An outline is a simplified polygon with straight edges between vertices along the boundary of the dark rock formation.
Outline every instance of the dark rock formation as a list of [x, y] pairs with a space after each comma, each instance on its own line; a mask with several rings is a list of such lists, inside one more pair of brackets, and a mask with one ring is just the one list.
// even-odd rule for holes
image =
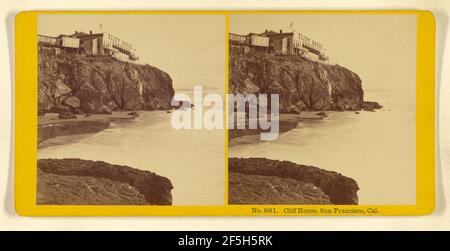
[[171, 107], [174, 109], [182, 109], [193, 108], [194, 106], [194, 104], [191, 104], [190, 101], [186, 100], [177, 100], [178, 104], [174, 106]]
[[98, 113], [103, 114], [112, 114], [112, 110], [109, 106], [105, 105], [103, 105], [98, 109]]
[[[229, 196], [229, 200], [230, 204], [236, 203], [243, 204], [256, 201], [260, 202], [267, 201], [261, 204], [270, 204], [273, 200], [274, 187], [281, 187], [278, 191], [281, 197], [289, 196], [289, 199], [283, 199], [280, 204], [287, 204], [293, 200], [299, 200], [299, 198], [309, 196], [300, 204], [323, 204], [328, 197], [330, 204], [350, 205], [358, 203], [357, 191], [359, 190], [358, 184], [352, 179], [335, 172], [325, 170], [311, 166], [300, 165], [287, 161], [283, 161], [271, 160], [263, 158], [229, 158], [228, 165], [230, 178], [229, 188], [232, 192]], [[298, 181], [297, 191], [292, 198], [285, 192], [294, 190]], [[259, 176], [252, 184], [252, 178], [244, 178], [241, 176], [236, 176], [235, 173], [254, 177]], [[248, 187], [261, 187], [262, 189], [253, 193], [249, 192]], [[319, 189], [322, 192], [312, 193], [311, 191]], [[305, 183], [311, 184], [306, 190]], [[263, 187], [273, 187], [270, 189], [263, 189]], [[266, 181], [263, 177], [267, 177]]]
[[376, 102], [370, 101], [364, 101], [362, 105], [362, 109], [366, 111], [374, 111], [376, 109], [380, 109], [384, 107], [382, 106]]
[[42, 112], [52, 111], [56, 112], [61, 107], [67, 107], [71, 109], [79, 109], [86, 113], [107, 113], [113, 110], [145, 110], [170, 109], [170, 102], [174, 94], [171, 77], [166, 73], [149, 65], [140, 65], [124, 62], [108, 57], [88, 57], [77, 55], [48, 55], [40, 54], [38, 58], [38, 110]]
[[330, 201], [328, 196], [320, 189], [310, 183], [301, 182], [293, 179], [281, 178], [274, 176], [248, 175], [235, 172], [229, 172], [229, 204], [257, 204], [261, 205], [268, 204], [275, 205], [279, 204], [292, 205], [328, 204], [332, 204]]
[[61, 175], [46, 173], [38, 170], [37, 183], [37, 204], [40, 205], [144, 205], [148, 204], [143, 195], [135, 188], [127, 184], [109, 180], [108, 179], [78, 176], [66, 175]]
[[133, 111], [126, 114], [136, 117], [139, 117], [139, 113], [135, 112], [137, 111]]
[[76, 109], [80, 107], [80, 101], [77, 97], [73, 96], [71, 96], [67, 97], [63, 102], [63, 105], [67, 106], [73, 109]]
[[140, 204], [163, 205], [172, 205], [172, 200], [171, 190], [174, 188], [170, 180], [151, 172], [140, 170], [125, 166], [109, 164], [101, 161], [95, 161], [76, 159], [40, 159], [38, 162], [38, 186], [37, 195], [38, 201], [44, 204], [61, 203], [75, 204], [79, 203], [86, 204]]
[[[353, 72], [343, 67], [336, 65], [328, 65], [311, 61], [297, 56], [280, 56], [263, 53], [254, 53], [242, 54], [234, 52], [230, 52], [229, 69], [229, 92], [235, 94], [239, 93], [244, 94], [254, 93], [273, 94], [279, 94], [280, 106], [280, 112], [285, 113], [298, 113], [301, 111], [314, 111], [335, 110], [339, 111], [348, 110], [359, 110], [363, 108], [364, 101], [363, 98], [364, 94], [359, 76]], [[331, 86], [331, 98], [328, 90]]]

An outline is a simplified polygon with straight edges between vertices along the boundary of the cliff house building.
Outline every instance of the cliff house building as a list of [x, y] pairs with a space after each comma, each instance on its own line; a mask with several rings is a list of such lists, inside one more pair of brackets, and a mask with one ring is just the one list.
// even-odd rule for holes
[[293, 32], [284, 32], [281, 30], [278, 32], [267, 30], [263, 33], [258, 34], [254, 33], [250, 33], [247, 35], [242, 35], [230, 33], [229, 36], [230, 49], [247, 53], [251, 51], [256, 51], [279, 54], [280, 55], [298, 55], [313, 61], [328, 62], [328, 57], [325, 49], [322, 44], [299, 33]]
[[38, 35], [38, 47], [40, 51], [53, 53], [54, 54], [58, 54], [62, 51], [84, 55], [97, 56], [110, 56], [123, 61], [135, 61], [139, 59], [136, 54], [136, 51], [132, 44], [119, 38], [108, 32], [92, 33], [92, 30], [88, 33], [75, 31], [75, 33], [71, 35], [60, 35], [57, 37], [53, 37], [42, 35]]
[[242, 35], [231, 33], [229, 33], [230, 49], [246, 53], [251, 52], [249, 51], [269, 52], [269, 42], [270, 42], [268, 37], [253, 33], [249, 33], [248, 35]]

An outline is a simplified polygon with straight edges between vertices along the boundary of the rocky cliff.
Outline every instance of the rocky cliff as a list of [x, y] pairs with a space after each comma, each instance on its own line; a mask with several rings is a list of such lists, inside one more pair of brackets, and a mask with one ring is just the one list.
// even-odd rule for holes
[[57, 112], [70, 111], [76, 113], [110, 113], [114, 110], [146, 110], [169, 109], [171, 100], [174, 94], [171, 77], [166, 73], [149, 65], [140, 65], [124, 62], [108, 57], [90, 57], [78, 55], [53, 55], [39, 54], [38, 59], [38, 109], [41, 114], [50, 111]]
[[345, 110], [378, 109], [371, 103], [365, 104], [361, 80], [357, 74], [343, 67], [336, 65], [328, 65], [311, 61], [297, 56], [287, 56], [275, 55], [264, 53], [251, 53], [245, 54], [234, 52], [230, 52], [229, 65], [229, 92], [235, 94], [239, 93], [244, 94], [255, 93], [272, 94], [279, 94], [280, 108], [280, 112], [287, 113], [297, 113], [304, 111]]
[[359, 189], [358, 184], [352, 179], [335, 172], [325, 170], [311, 166], [300, 165], [287, 161], [283, 161], [271, 160], [263, 158], [229, 158], [229, 204], [236, 204], [336, 204], [345, 205], [358, 204], [358, 199], [357, 192]]
[[100, 161], [95, 161], [76, 159], [39, 159], [38, 164], [37, 193], [37, 204], [57, 204], [62, 205], [67, 204], [90, 205], [123, 205], [140, 204], [163, 205], [172, 205], [172, 200], [171, 191], [174, 187], [169, 179], [148, 171], [144, 171], [126, 166], [115, 165]]

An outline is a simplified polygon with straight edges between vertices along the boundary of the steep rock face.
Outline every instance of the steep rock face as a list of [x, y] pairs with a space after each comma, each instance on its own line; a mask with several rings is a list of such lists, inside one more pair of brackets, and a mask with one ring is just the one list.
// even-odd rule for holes
[[[280, 106], [280, 112], [291, 113], [298, 113], [302, 111], [343, 110], [358, 110], [362, 109], [364, 94], [359, 76], [353, 72], [343, 67], [335, 65], [327, 65], [315, 62], [296, 56], [280, 56], [263, 53], [256, 53], [242, 54], [234, 52], [230, 52], [229, 69], [230, 69], [229, 80], [229, 92], [235, 94], [239, 93], [246, 94], [252, 93], [275, 94], [279, 94]], [[331, 89], [331, 97], [328, 90]]]
[[[145, 199], [146, 204], [159, 205], [172, 205], [172, 199], [171, 190], [174, 189], [170, 180], [151, 172], [132, 168], [127, 166], [114, 165], [101, 161], [95, 161], [76, 159], [39, 159], [37, 163], [38, 165], [38, 182], [38, 197], [43, 201], [58, 201], [58, 198], [66, 196], [63, 192], [55, 194], [55, 190], [48, 186], [47, 184], [65, 186], [71, 185], [74, 189], [69, 189], [68, 193], [72, 195], [77, 194], [77, 201], [93, 201], [89, 204], [105, 204], [110, 203], [110, 200], [102, 202], [102, 198], [109, 198], [115, 201], [123, 201], [119, 198], [136, 198], [135, 204], [142, 204], [141, 197]], [[72, 184], [81, 179], [78, 183], [86, 182], [94, 184], [98, 191], [110, 191], [109, 195], [99, 192], [99, 196], [95, 197], [88, 193], [83, 193], [83, 191], [88, 191], [89, 188], [83, 189]], [[119, 184], [132, 187], [127, 189], [117, 188], [117, 184]], [[80, 177], [74, 180], [69, 178], [73, 176]], [[110, 194], [114, 191], [118, 192], [114, 194]], [[116, 186], [114, 190], [109, 189]], [[44, 178], [39, 181], [39, 177]], [[136, 195], [137, 191], [140, 195]], [[55, 176], [48, 176], [52, 174]]]
[[140, 65], [124, 62], [107, 57], [89, 57], [77, 55], [48, 55], [40, 54], [38, 58], [38, 111], [60, 111], [68, 108], [75, 112], [98, 113], [103, 113], [108, 110], [144, 110], [169, 109], [171, 100], [174, 94], [171, 77], [166, 73], [149, 65]]
[[[344, 176], [336, 172], [328, 171], [312, 166], [299, 165], [288, 161], [283, 161], [271, 160], [263, 158], [229, 158], [228, 163], [230, 175], [233, 176], [233, 173], [263, 177], [269, 177], [266, 179], [273, 179], [273, 177], [284, 179], [289, 179], [292, 184], [296, 181], [300, 182], [296, 188], [299, 189], [298, 194], [312, 194], [310, 191], [316, 187], [324, 193], [317, 192], [315, 196], [312, 200], [318, 202], [312, 204], [323, 204], [324, 200], [328, 199], [333, 204], [345, 205], [358, 204], [358, 199], [357, 192], [359, 188], [355, 180]], [[240, 181], [233, 178], [230, 183], [230, 191], [238, 191], [229, 197], [231, 202], [247, 197], [246, 192], [245, 187], [235, 187], [241, 183], [249, 183], [245, 181]], [[271, 191], [259, 191], [257, 197], [264, 194], [270, 195]], [[304, 189], [304, 183], [310, 183], [309, 191]], [[284, 186], [290, 183], [284, 182], [279, 182], [279, 186]], [[279, 196], [285, 196], [290, 195], [285, 193]], [[271, 200], [271, 197], [266, 197], [266, 200]], [[257, 183], [261, 179], [254, 179]], [[289, 190], [293, 189], [291, 184]], [[284, 190], [289, 191], [285, 187]]]

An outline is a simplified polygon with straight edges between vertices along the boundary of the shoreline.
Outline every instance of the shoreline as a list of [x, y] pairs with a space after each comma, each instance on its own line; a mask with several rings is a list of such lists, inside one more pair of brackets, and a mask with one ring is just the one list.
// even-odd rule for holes
[[38, 130], [37, 141], [38, 147], [48, 139], [63, 136], [83, 134], [92, 133], [96, 133], [108, 128], [111, 122], [124, 121], [129, 121], [139, 116], [139, 114], [132, 114], [128, 111], [126, 112], [114, 112], [111, 114], [93, 114], [88, 116], [84, 115], [76, 115], [76, 118], [64, 119], [59, 119], [57, 113], [48, 113], [43, 116], [38, 116]]
[[[291, 130], [295, 129], [300, 121], [311, 120], [321, 120], [328, 116], [327, 113], [323, 114], [319, 111], [315, 111], [313, 112], [303, 112], [300, 114], [289, 114], [283, 113], [279, 114], [279, 135], [283, 134]], [[263, 130], [259, 129], [228, 129], [228, 146], [230, 147], [245, 144], [249, 144], [261, 142], [260, 138], [260, 134]], [[248, 124], [248, 119], [246, 123]]]

